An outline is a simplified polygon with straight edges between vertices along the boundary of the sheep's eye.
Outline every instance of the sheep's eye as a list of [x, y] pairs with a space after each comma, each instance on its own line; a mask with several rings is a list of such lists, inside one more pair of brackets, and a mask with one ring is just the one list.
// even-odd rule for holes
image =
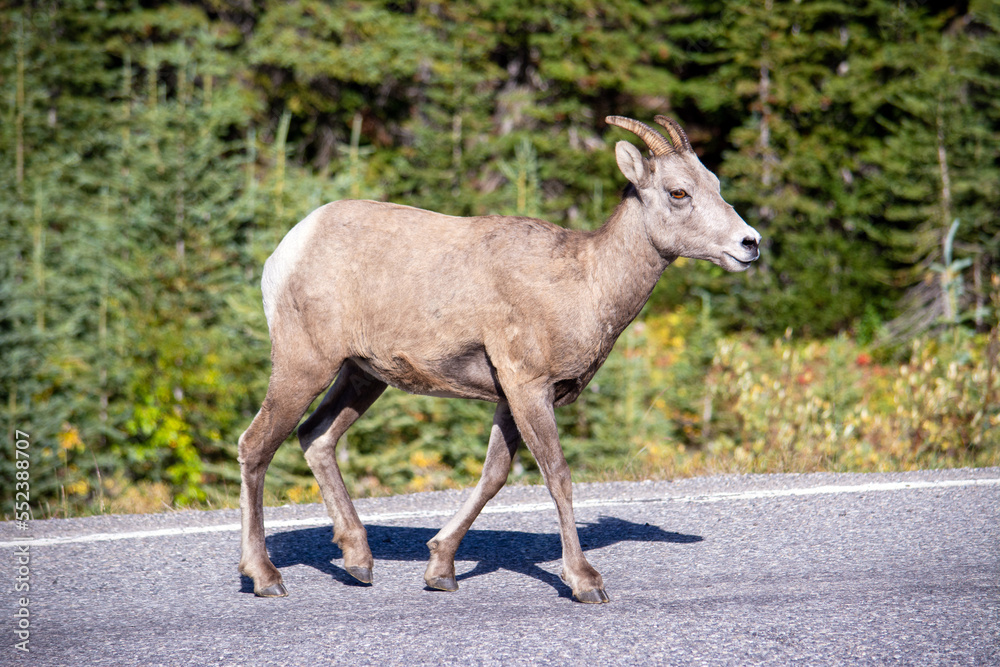
[[682, 189], [677, 189], [670, 191], [670, 195], [675, 199], [682, 199], [688, 196], [687, 192]]

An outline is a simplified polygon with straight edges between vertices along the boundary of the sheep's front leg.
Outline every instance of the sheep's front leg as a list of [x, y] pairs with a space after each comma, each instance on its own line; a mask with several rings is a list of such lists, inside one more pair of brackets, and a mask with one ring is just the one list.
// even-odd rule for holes
[[560, 445], [554, 412], [551, 388], [547, 386], [539, 387], [522, 387], [510, 389], [504, 385], [512, 413], [522, 438], [539, 465], [546, 485], [555, 503], [559, 519], [563, 561], [562, 579], [571, 587], [573, 595], [578, 601], [588, 603], [601, 603], [610, 601], [604, 589], [601, 575], [589, 564], [582, 551], [576, 527], [572, 502], [572, 491], [570, 471]]
[[520, 443], [520, 437], [507, 403], [500, 400], [496, 410], [482, 474], [477, 485], [458, 513], [427, 544], [431, 554], [424, 578], [430, 588], [454, 592], [458, 587], [455, 575], [454, 556], [461, 541], [484, 506], [506, 483], [512, 459]]

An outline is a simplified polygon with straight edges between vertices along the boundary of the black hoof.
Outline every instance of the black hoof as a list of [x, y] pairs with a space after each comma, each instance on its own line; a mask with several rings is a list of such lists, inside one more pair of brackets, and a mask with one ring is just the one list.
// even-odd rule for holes
[[451, 592], [457, 591], [459, 587], [455, 578], [453, 577], [436, 577], [425, 581], [426, 581], [427, 586], [433, 589]]
[[603, 589], [594, 589], [573, 594], [576, 600], [582, 603], [593, 603], [597, 604], [610, 602], [610, 599]]
[[372, 569], [364, 567], [350, 566], [345, 566], [345, 570], [353, 577], [359, 581], [366, 584], [370, 584], [373, 582]]
[[281, 582], [255, 592], [256, 595], [260, 597], [283, 597], [288, 595], [286, 588], [285, 588]]

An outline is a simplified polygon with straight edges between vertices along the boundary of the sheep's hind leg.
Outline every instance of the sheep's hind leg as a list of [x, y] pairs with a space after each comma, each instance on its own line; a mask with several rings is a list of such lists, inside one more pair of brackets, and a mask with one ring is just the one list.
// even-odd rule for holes
[[310, 404], [329, 383], [330, 379], [315, 372], [272, 372], [266, 396], [260, 410], [239, 440], [239, 458], [241, 473], [240, 505], [241, 509], [241, 553], [239, 572], [253, 579], [255, 594], [262, 597], [279, 597], [287, 595], [280, 573], [270, 560], [266, 551], [263, 518], [263, 495], [265, 474], [276, 450], [293, 431]]
[[299, 437], [306, 459], [318, 482], [326, 505], [334, 525], [334, 541], [342, 550], [345, 570], [360, 582], [372, 584], [373, 558], [367, 540], [367, 533], [357, 514], [346, 488], [336, 459], [335, 450], [340, 437], [376, 401], [387, 385], [367, 374], [352, 362], [347, 360], [343, 365], [338, 377], [317, 409], [299, 428]]
[[520, 443], [520, 436], [506, 402], [501, 401], [496, 410], [482, 475], [477, 485], [458, 513], [427, 544], [430, 551], [430, 557], [424, 578], [428, 587], [446, 591], [456, 591], [458, 587], [455, 574], [454, 557], [460, 542], [484, 506], [506, 483], [512, 459]]

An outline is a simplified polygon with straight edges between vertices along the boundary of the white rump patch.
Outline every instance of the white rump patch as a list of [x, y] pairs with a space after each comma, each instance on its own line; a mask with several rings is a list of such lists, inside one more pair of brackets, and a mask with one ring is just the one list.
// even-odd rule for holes
[[319, 220], [319, 213], [323, 207], [319, 207], [298, 223], [288, 232], [265, 263], [261, 283], [265, 315], [268, 323], [269, 332], [272, 330], [277, 302], [289, 277], [301, 258], [313, 228]]

